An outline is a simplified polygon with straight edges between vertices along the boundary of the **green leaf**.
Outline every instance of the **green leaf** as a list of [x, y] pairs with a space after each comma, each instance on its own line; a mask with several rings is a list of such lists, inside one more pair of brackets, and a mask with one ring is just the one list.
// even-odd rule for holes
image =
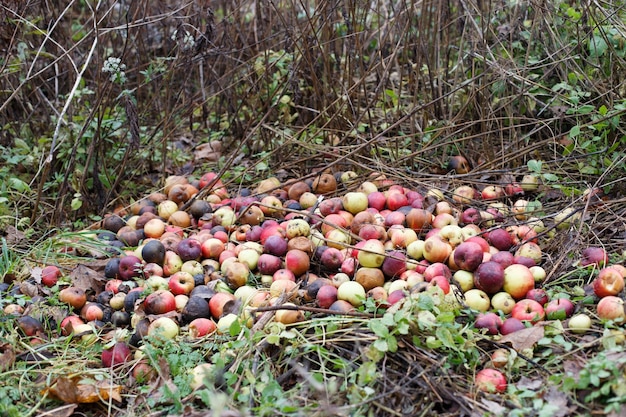
[[436, 335], [440, 342], [445, 346], [449, 348], [456, 349], [456, 344], [455, 346], [454, 340], [450, 331], [447, 327], [439, 327], [436, 331]]
[[542, 161], [534, 160], [536, 159], [532, 159], [528, 161], [527, 164], [528, 169], [532, 172], [539, 173], [541, 172], [542, 165]]
[[378, 320], [374, 319], [376, 320], [370, 320], [369, 325], [370, 329], [378, 336], [384, 338], [388, 336], [389, 334], [389, 330], [387, 326], [381, 321], [383, 320]]
[[381, 352], [387, 352], [389, 347], [386, 339], [377, 339], [372, 345], [375, 349]]
[[30, 188], [28, 184], [20, 179], [15, 177], [11, 177], [8, 181], [9, 188], [22, 193], [29, 191], [30, 191]]
[[393, 352], [392, 353], [396, 352], [398, 347], [397, 340], [395, 336], [391, 335], [386, 339], [389, 352]]
[[569, 134], [569, 138], [574, 138], [578, 136], [579, 136], [580, 132], [581, 132], [580, 127], [579, 125], [574, 125], [570, 130]]
[[594, 35], [590, 42], [588, 46], [589, 52], [591, 57], [595, 57], [596, 58], [601, 56], [605, 54], [608, 48], [608, 46], [604, 38], [604, 37], [598, 35]]
[[76, 197], [72, 199], [71, 204], [71, 208], [74, 212], [75, 211], [81, 208], [83, 203], [82, 204], [82, 200], [80, 197]]
[[386, 326], [394, 326], [396, 323], [394, 315], [392, 313], [386, 312], [381, 319], [381, 323], [385, 325]]

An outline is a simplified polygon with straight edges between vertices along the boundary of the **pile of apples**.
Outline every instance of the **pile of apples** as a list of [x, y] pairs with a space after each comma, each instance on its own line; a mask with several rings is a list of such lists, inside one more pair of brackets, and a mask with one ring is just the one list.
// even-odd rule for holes
[[[60, 325], [63, 334], [81, 334], [87, 340], [96, 337], [95, 329], [103, 322], [134, 330], [129, 345], [139, 345], [143, 336], [157, 334], [171, 340], [183, 332], [190, 337], [203, 337], [214, 332], [227, 332], [234, 321], [251, 326], [260, 314], [255, 309], [281, 302], [294, 307], [305, 303], [335, 314], [357, 310], [369, 297], [384, 309], [404, 300], [411, 292], [437, 286], [444, 294], [463, 293], [462, 303], [477, 312], [474, 328], [489, 335], [506, 335], [545, 320], [567, 319], [570, 331], [583, 332], [591, 327], [591, 318], [583, 313], [575, 314], [575, 304], [567, 297], [551, 299], [541, 285], [546, 278], [538, 236], [547, 229], [537, 216], [537, 202], [524, 199], [525, 194], [534, 192], [538, 186], [535, 176], [525, 176], [519, 184], [490, 185], [480, 189], [463, 184], [446, 195], [436, 188], [420, 190], [406, 188], [378, 173], [359, 183], [356, 173], [348, 171], [336, 174], [320, 173], [309, 180], [294, 180], [283, 183], [273, 177], [260, 181], [254, 190], [243, 190], [233, 197], [213, 172], [196, 179], [180, 176], [168, 177], [163, 190], [103, 218], [99, 237], [110, 252], [121, 254], [110, 258], [105, 267], [106, 286], [90, 294], [76, 286], [65, 286], [57, 295], [72, 311]], [[593, 247], [583, 252], [580, 266], [594, 265], [600, 270], [591, 287], [600, 300], [596, 312], [602, 320], [625, 320], [623, 301], [618, 295], [623, 289], [626, 269], [620, 265], [609, 266], [606, 251]], [[475, 376], [478, 388], [500, 393], [507, 387], [504, 375], [496, 369], [486, 369]], [[125, 362], [132, 354], [126, 342], [119, 342], [102, 353], [105, 367]], [[276, 309], [274, 320], [288, 325], [305, 319], [305, 314], [296, 308]], [[60, 269], [53, 265], [42, 269], [41, 283], [52, 288], [63, 277]], [[554, 216], [556, 231], [576, 221], [576, 213], [566, 209]], [[453, 159], [448, 166], [458, 170], [462, 161]]]

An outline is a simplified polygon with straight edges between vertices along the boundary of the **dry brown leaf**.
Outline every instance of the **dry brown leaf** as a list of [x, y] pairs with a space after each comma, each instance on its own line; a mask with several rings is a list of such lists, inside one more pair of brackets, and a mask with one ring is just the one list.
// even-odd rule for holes
[[93, 291], [99, 293], [101, 288], [103, 288], [107, 278], [102, 274], [95, 271], [87, 266], [80, 264], [70, 272], [70, 279], [74, 286], [81, 288], [88, 292]]
[[42, 391], [43, 394], [47, 394], [63, 402], [76, 404], [91, 403], [112, 399], [116, 401], [121, 401], [121, 386], [109, 383], [105, 381], [97, 381], [86, 379], [77, 376], [72, 378], [62, 377], [57, 378], [53, 381], [52, 385]]
[[551, 405], [558, 407], [558, 409], [554, 412], [553, 417], [565, 417], [573, 414], [575, 410], [568, 407], [568, 396], [564, 393], [560, 391], [555, 387], [550, 387], [548, 391], [544, 396], [544, 400]]
[[481, 402], [489, 411], [491, 415], [496, 416], [501, 416], [506, 415], [507, 412], [508, 414], [508, 409], [493, 401], [488, 400], [482, 397]]
[[510, 343], [515, 350], [519, 352], [533, 347], [540, 339], [544, 337], [544, 327], [540, 325], [535, 325], [535, 326], [517, 331], [504, 336], [498, 341], [502, 343]]
[[522, 376], [516, 385], [519, 389], [524, 389], [533, 391], [537, 391], [541, 389], [544, 383], [544, 381], [543, 380], [539, 378], [535, 379], [527, 378], [529, 377]]
[[26, 238], [24, 233], [18, 230], [16, 227], [12, 226], [7, 226], [5, 230], [6, 236], [6, 240], [9, 245], [15, 245], [20, 243]]
[[0, 345], [0, 371], [4, 371], [10, 368], [14, 364], [16, 355], [13, 346], [7, 343], [3, 343], [5, 344]]
[[196, 160], [200, 160], [217, 161], [221, 156], [222, 144], [218, 141], [213, 141], [209, 143], [204, 143], [197, 146], [194, 150], [194, 156]]

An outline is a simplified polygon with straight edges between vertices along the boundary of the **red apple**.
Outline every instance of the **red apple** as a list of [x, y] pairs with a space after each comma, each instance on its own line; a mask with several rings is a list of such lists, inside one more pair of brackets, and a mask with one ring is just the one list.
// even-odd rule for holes
[[368, 203], [368, 207], [378, 209], [376, 210], [381, 211], [386, 207], [387, 200], [383, 192], [375, 191], [368, 194], [367, 197]]
[[575, 307], [572, 301], [566, 298], [557, 298], [552, 300], [547, 303], [544, 308], [546, 315], [549, 320], [563, 320], [569, 317], [574, 313]]
[[119, 263], [118, 272], [120, 277], [124, 280], [130, 280], [134, 278], [139, 277], [141, 273], [142, 260], [136, 256], [132, 255], [128, 255], [121, 258]]
[[271, 275], [273, 274], [282, 267], [282, 260], [277, 256], [266, 253], [259, 256], [257, 264], [257, 271], [263, 275]]
[[529, 290], [525, 297], [525, 298], [534, 300], [536, 301], [542, 306], [546, 305], [548, 303], [549, 299], [547, 292], [542, 288], [534, 288], [530, 290]]
[[598, 247], [587, 247], [582, 252], [582, 258], [580, 262], [581, 266], [595, 265], [599, 267], [604, 267], [609, 261], [608, 256], [604, 248]]
[[215, 322], [211, 319], [203, 317], [200, 317], [193, 320], [189, 323], [189, 333], [192, 338], [197, 338], [205, 336], [211, 334], [217, 330], [217, 326]]
[[296, 281], [296, 277], [294, 273], [290, 270], [282, 268], [275, 271], [272, 275], [272, 281], [283, 280], [288, 280], [294, 282]]
[[513, 264], [514, 262], [514, 255], [509, 252], [505, 251], [499, 251], [491, 255], [490, 261], [493, 261], [498, 263], [502, 265], [503, 269]]
[[503, 335], [507, 335], [517, 331], [522, 330], [526, 328], [526, 326], [523, 321], [515, 317], [509, 317], [504, 320], [500, 329], [500, 333]]
[[406, 270], [406, 256], [403, 251], [396, 250], [388, 252], [383, 262], [381, 267], [382, 271], [386, 277], [391, 278], [396, 278], [402, 275]]
[[336, 248], [332, 247], [327, 247], [322, 253], [320, 257], [320, 263], [327, 269], [333, 271], [338, 271], [344, 261], [344, 253], [340, 250]]
[[41, 274], [41, 283], [47, 287], [53, 287], [57, 283], [59, 278], [62, 276], [62, 272], [57, 266], [53, 265], [47, 265], [42, 269]]
[[194, 276], [188, 272], [179, 271], [169, 277], [168, 285], [171, 292], [175, 295], [183, 294], [187, 295], [195, 288], [195, 283]]
[[[407, 196], [401, 192], [390, 192], [387, 197], [386, 205], [388, 209], [394, 211], [399, 209], [402, 207], [409, 205]], [[369, 200], [369, 195], [368, 198]]]
[[447, 278], [447, 279], [451, 279], [452, 273], [450, 269], [446, 264], [437, 262], [427, 266], [422, 273], [424, 277], [425, 281], [429, 282], [433, 278], [436, 276], [443, 276]]
[[472, 272], [476, 270], [483, 261], [483, 249], [479, 243], [464, 241], [455, 248], [453, 259], [458, 268], [464, 270]]
[[488, 294], [494, 294], [498, 292], [502, 289], [504, 284], [505, 270], [499, 262], [488, 261], [479, 265], [477, 269], [474, 272], [474, 285], [475, 287], [484, 291]]
[[513, 246], [513, 242], [512, 238], [510, 234], [507, 230], [501, 228], [497, 228], [490, 231], [487, 236], [487, 240], [490, 244], [496, 248], [501, 251], [507, 251]]
[[286, 253], [285, 258], [285, 268], [293, 272], [296, 277], [298, 277], [302, 275], [309, 270], [310, 264], [310, 260], [309, 255], [305, 252], [299, 249], [291, 249]]
[[144, 309], [147, 314], [152, 314], [156, 315], [165, 313], [176, 310], [176, 303], [175, 296], [170, 291], [164, 290], [157, 290], [147, 296], [143, 303], [144, 305]]
[[444, 294], [448, 294], [450, 291], [450, 283], [449, 279], [444, 276], [435, 276], [430, 280], [429, 285], [430, 286], [434, 286], [438, 287], [442, 290]]
[[511, 316], [519, 320], [524, 321], [529, 321], [533, 324], [544, 319], [545, 317], [545, 312], [543, 306], [538, 302], [534, 300], [530, 299], [522, 299], [517, 302], [513, 308]]
[[117, 342], [110, 348], [103, 350], [101, 356], [102, 365], [106, 368], [109, 368], [124, 364], [128, 360], [131, 358], [131, 352], [129, 346], [124, 342]]
[[328, 309], [337, 299], [337, 288], [333, 285], [327, 284], [320, 287], [316, 295], [316, 299], [317, 305], [321, 308]]
[[603, 320], [612, 320], [622, 322], [626, 319], [626, 314], [624, 310], [624, 301], [620, 298], [615, 296], [609, 295], [604, 297], [598, 302], [597, 307], [597, 313], [599, 317]]
[[283, 256], [287, 253], [288, 243], [283, 234], [274, 234], [269, 236], [264, 240], [261, 237], [261, 242], [263, 243], [263, 247], [265, 252], [276, 256]]
[[482, 221], [479, 210], [473, 207], [471, 207], [466, 209], [461, 213], [460, 222], [461, 223], [466, 225], [471, 224], [478, 224]]
[[480, 329], [487, 329], [487, 334], [495, 335], [499, 333], [499, 329], [503, 322], [499, 315], [493, 312], [481, 312], [477, 317], [474, 323], [474, 327]]
[[210, 298], [209, 303], [209, 307], [212, 317], [217, 320], [224, 314], [224, 310], [228, 303], [232, 303], [235, 302], [236, 298], [233, 294], [226, 292], [217, 292]]
[[505, 392], [507, 387], [507, 383], [506, 378], [503, 373], [495, 369], [486, 368], [478, 372], [475, 377], [475, 384], [477, 389], [484, 392], [491, 393], [501, 393]]
[[87, 322], [99, 320], [102, 320], [104, 315], [104, 307], [100, 303], [87, 301], [80, 311], [80, 317]]
[[616, 295], [624, 289], [624, 279], [621, 273], [617, 269], [610, 267], [606, 267], [601, 269], [598, 275], [593, 282], [593, 289], [595, 294], [599, 297], [604, 297], [610, 295]]

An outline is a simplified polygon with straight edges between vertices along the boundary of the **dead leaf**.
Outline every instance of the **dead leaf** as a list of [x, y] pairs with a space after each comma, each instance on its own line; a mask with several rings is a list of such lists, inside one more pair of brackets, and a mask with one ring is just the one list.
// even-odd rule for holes
[[535, 326], [517, 331], [504, 336], [498, 341], [502, 343], [511, 343], [514, 349], [519, 352], [533, 347], [540, 339], [544, 337], [544, 327], [540, 325], [535, 325]]
[[508, 414], [508, 410], [507, 409], [496, 402], [488, 400], [482, 397], [481, 402], [489, 411], [491, 416], [492, 415], [497, 416], [502, 416]]
[[550, 387], [548, 391], [544, 396], [544, 400], [551, 405], [558, 407], [559, 408], [553, 412], [552, 417], [565, 417], [573, 414], [575, 410], [568, 407], [568, 396], [564, 393], [560, 391], [555, 387]]
[[96, 294], [100, 293], [104, 285], [107, 280], [105, 276], [84, 265], [79, 264], [70, 272], [70, 278], [74, 286], [81, 288], [87, 292], [95, 292]]
[[13, 346], [7, 343], [3, 343], [5, 344], [0, 345], [0, 371], [4, 371], [10, 368], [14, 364], [15, 360], [15, 352]]
[[583, 361], [579, 360], [567, 360], [563, 362], [563, 370], [565, 374], [573, 377], [578, 380], [578, 377], [585, 364]]
[[110, 384], [108, 381], [97, 381], [76, 376], [72, 378], [62, 377], [57, 378], [53, 381], [52, 385], [43, 390], [42, 394], [46, 394], [63, 402], [75, 404], [94, 403], [111, 399], [121, 402], [121, 385]]
[[43, 268], [39, 267], [35, 267], [30, 270], [31, 276], [37, 284], [41, 284], [41, 280]]
[[222, 144], [218, 141], [213, 141], [209, 143], [204, 143], [197, 146], [194, 150], [194, 156], [196, 160], [200, 160], [217, 161], [221, 156]]
[[544, 382], [542, 379], [533, 379], [523, 376], [522, 376], [516, 385], [519, 389], [525, 389], [533, 391], [538, 391], [543, 386]]
[[12, 226], [7, 226], [6, 230], [5, 231], [7, 244], [11, 245], [15, 245], [20, 243], [26, 238], [25, 234], [17, 229], [16, 227]]

